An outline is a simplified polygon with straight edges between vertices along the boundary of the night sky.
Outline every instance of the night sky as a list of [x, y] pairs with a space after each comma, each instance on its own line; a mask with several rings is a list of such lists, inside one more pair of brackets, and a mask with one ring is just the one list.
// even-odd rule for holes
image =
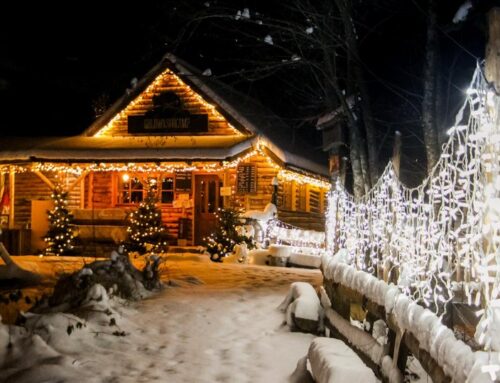
[[[197, 11], [205, 12], [217, 7], [229, 7], [236, 10], [248, 7], [252, 13], [257, 12], [274, 17], [286, 18], [287, 12], [281, 1], [209, 1], [210, 8], [205, 6], [206, 1], [182, 1], [152, 1], [130, 4], [114, 2], [90, 2], [53, 4], [45, 1], [29, 5], [22, 3], [2, 5], [2, 22], [0, 26], [0, 94], [1, 104], [0, 127], [2, 135], [28, 136], [53, 135], [73, 135], [81, 132], [94, 120], [93, 102], [99, 98], [110, 104], [124, 92], [134, 77], [139, 78], [167, 52], [171, 51], [202, 70], [209, 68], [217, 76], [256, 98], [292, 125], [302, 118], [296, 111], [298, 107], [290, 108], [293, 89], [287, 89], [286, 75], [278, 75], [251, 82], [227, 74], [249, 66], [245, 59], [269, 54], [267, 50], [257, 43], [243, 46], [233, 30], [224, 31], [224, 26], [204, 22], [179, 39], [179, 34]], [[360, 46], [377, 120], [380, 126], [381, 156], [390, 151], [392, 132], [401, 129], [411, 156], [420, 150], [418, 112], [408, 110], [409, 102], [418, 106], [422, 93], [421, 75], [424, 57], [425, 26], [427, 18], [425, 1], [415, 0], [364, 1], [357, 16], [361, 21], [359, 25]], [[441, 62], [445, 99], [442, 105], [443, 116], [453, 116], [459, 106], [476, 61], [484, 57], [485, 35], [485, 12], [495, 1], [477, 1], [467, 21], [458, 26], [450, 22], [463, 0], [441, 1], [439, 11]], [[299, 125], [299, 133], [315, 145], [320, 144], [310, 122]], [[316, 109], [317, 115], [327, 111]], [[443, 117], [443, 126], [450, 122]]]

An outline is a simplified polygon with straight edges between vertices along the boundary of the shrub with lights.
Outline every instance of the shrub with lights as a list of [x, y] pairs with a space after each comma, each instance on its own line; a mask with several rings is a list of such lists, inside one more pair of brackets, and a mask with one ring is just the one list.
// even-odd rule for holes
[[166, 252], [168, 248], [168, 232], [166, 227], [162, 224], [161, 215], [161, 210], [157, 206], [157, 190], [156, 179], [148, 180], [147, 187], [147, 193], [145, 198], [140, 204], [136, 211], [131, 212], [128, 218], [128, 225], [127, 229], [128, 237], [125, 245], [128, 251], [136, 251], [140, 254], [152, 253], [155, 254]]
[[223, 258], [231, 254], [235, 245], [245, 243], [249, 249], [255, 248], [255, 243], [252, 238], [242, 235], [243, 227], [240, 217], [240, 211], [233, 208], [225, 208], [223, 209], [219, 209], [216, 215], [217, 219], [217, 226], [215, 231], [209, 236], [205, 238], [207, 249], [210, 255], [210, 259], [215, 262], [222, 262]]
[[47, 211], [49, 223], [49, 229], [44, 238], [47, 246], [44, 252], [45, 255], [64, 255], [74, 253], [75, 244], [77, 237], [73, 224], [73, 217], [68, 208], [68, 192], [64, 191], [60, 185], [57, 185], [54, 189], [51, 195], [54, 205], [54, 209]]

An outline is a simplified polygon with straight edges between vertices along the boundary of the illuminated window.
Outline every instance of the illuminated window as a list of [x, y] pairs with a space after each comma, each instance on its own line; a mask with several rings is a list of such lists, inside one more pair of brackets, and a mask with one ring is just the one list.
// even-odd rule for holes
[[[130, 175], [127, 173], [123, 173], [118, 176], [117, 189], [117, 204], [137, 204], [141, 202], [145, 199], [147, 190], [146, 189], [146, 180], [143, 176], [135, 175]], [[158, 176], [153, 176], [156, 181], [155, 187], [160, 203], [169, 204], [173, 202], [174, 198], [174, 180], [173, 176], [163, 175]], [[151, 179], [150, 174], [147, 178]]]
[[174, 199], [174, 181], [173, 177], [168, 176], [170, 177], [161, 177], [161, 193], [160, 202], [163, 203], [172, 203]]

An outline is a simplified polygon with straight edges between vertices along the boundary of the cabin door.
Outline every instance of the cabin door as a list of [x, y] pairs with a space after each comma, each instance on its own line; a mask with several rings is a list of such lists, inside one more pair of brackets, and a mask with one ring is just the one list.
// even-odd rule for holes
[[222, 206], [222, 199], [220, 196], [220, 191], [221, 181], [217, 175], [195, 175], [195, 231], [194, 239], [196, 245], [204, 245], [204, 239], [215, 230], [217, 222], [216, 215], [218, 208]]

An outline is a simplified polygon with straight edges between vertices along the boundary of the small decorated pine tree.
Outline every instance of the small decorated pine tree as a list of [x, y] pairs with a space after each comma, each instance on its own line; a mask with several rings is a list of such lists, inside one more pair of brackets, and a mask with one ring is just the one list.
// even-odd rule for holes
[[245, 243], [250, 250], [255, 247], [254, 241], [250, 238], [242, 234], [242, 224], [240, 218], [240, 212], [233, 208], [224, 208], [217, 211], [217, 226], [215, 231], [209, 236], [205, 238], [208, 253], [210, 254], [210, 259], [215, 262], [222, 262], [222, 259], [232, 253], [235, 245]]
[[149, 180], [147, 187], [147, 194], [144, 200], [142, 201], [137, 209], [129, 214], [127, 231], [128, 237], [125, 245], [128, 251], [136, 251], [140, 254], [152, 253], [156, 254], [164, 252], [168, 249], [168, 233], [166, 227], [162, 224], [161, 211], [157, 206], [157, 190], [155, 180]]
[[57, 185], [54, 189], [51, 195], [54, 204], [54, 208], [48, 211], [49, 229], [44, 238], [47, 246], [44, 252], [45, 255], [61, 255], [73, 253], [77, 236], [77, 235], [74, 229], [73, 222], [73, 217], [68, 208], [68, 193], [62, 189], [61, 185]]

